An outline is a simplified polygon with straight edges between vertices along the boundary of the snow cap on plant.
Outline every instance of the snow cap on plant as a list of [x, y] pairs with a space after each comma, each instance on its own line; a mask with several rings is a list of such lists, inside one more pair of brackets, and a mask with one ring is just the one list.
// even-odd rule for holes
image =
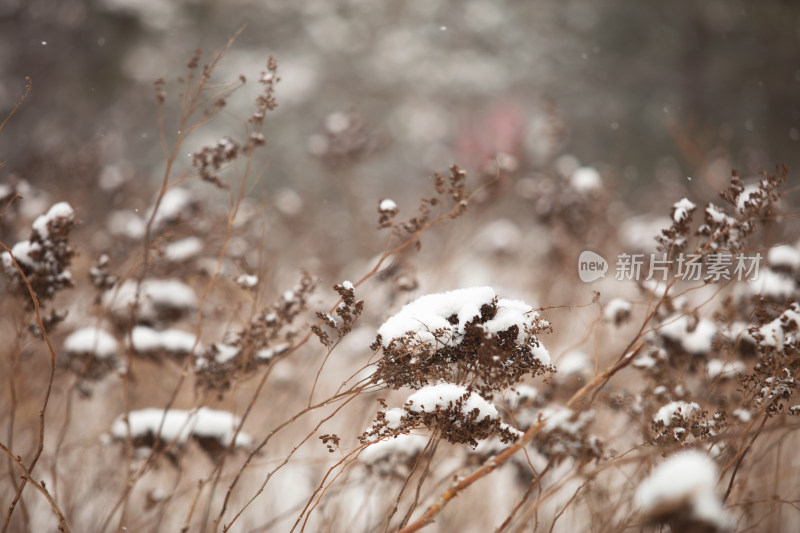
[[554, 371], [549, 354], [539, 340], [538, 335], [551, 330], [550, 324], [527, 304], [519, 300], [499, 299], [491, 287], [474, 287], [423, 296], [408, 304], [380, 326], [374, 348], [383, 350], [383, 356], [373, 377], [374, 383], [382, 383], [393, 389], [405, 386], [418, 389], [437, 381], [471, 385], [485, 396], [513, 385], [526, 375], [539, 375], [547, 371]]

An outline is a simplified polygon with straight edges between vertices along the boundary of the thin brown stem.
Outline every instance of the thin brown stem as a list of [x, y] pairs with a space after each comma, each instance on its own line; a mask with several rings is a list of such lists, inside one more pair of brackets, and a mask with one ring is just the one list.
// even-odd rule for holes
[[20, 469], [23, 473], [23, 478], [26, 482], [30, 481], [32, 486], [45, 497], [59, 521], [59, 531], [66, 533], [70, 533], [65, 517], [57, 504], [47, 489], [43, 481], [37, 482], [31, 475], [30, 469], [25, 466], [21, 457], [12, 453], [10, 449], [0, 442], [0, 448]]
[[[56, 354], [41, 318], [39, 301], [30, 282], [11, 251], [4, 243], [0, 242], [0, 246], [7, 252], [14, 266], [23, 280], [27, 288], [34, 307], [35, 319], [49, 352], [50, 358], [50, 370], [44, 400], [39, 415], [39, 425], [37, 449], [26, 471], [31, 474], [44, 450], [45, 418], [47, 409], [52, 390], [56, 366]], [[11, 503], [3, 525], [2, 533], [6, 533], [8, 529], [12, 515], [29, 478], [23, 478]]]

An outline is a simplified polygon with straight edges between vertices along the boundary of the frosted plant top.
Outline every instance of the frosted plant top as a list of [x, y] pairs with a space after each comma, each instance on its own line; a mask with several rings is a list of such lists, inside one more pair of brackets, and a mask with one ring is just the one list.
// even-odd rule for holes
[[[384, 322], [378, 330], [384, 347], [389, 347], [393, 342], [410, 334], [422, 343], [434, 343], [437, 339], [433, 332], [442, 331], [446, 334], [437, 340], [447, 339], [446, 344], [451, 346], [459, 343], [464, 336], [466, 324], [482, 314], [481, 308], [494, 302], [497, 297], [495, 291], [490, 287], [473, 287], [426, 295], [406, 305], [396, 314]], [[522, 337], [526, 327], [537, 321], [538, 315], [531, 306], [519, 300], [497, 299], [497, 314], [481, 325], [485, 332], [492, 334], [505, 331], [516, 324]]]

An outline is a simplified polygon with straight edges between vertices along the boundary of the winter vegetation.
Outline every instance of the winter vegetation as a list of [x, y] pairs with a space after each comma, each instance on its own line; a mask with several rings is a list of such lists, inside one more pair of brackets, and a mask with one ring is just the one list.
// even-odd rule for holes
[[[272, 141], [282, 133], [269, 122], [281, 103], [282, 67], [276, 56], [265, 56], [255, 71], [229, 74], [225, 60], [236, 51], [238, 33], [217, 52], [194, 51], [184, 66], [152, 81], [153, 140], [162, 158], [157, 183], [113, 163], [96, 166], [91, 189], [37, 185], [20, 172], [0, 166], [0, 380], [0, 491], [2, 531], [398, 532], [635, 531], [713, 532], [790, 530], [800, 522], [800, 474], [795, 451], [800, 443], [800, 241], [797, 179], [782, 165], [745, 175], [732, 170], [715, 195], [682, 183], [674, 196], [646, 205], [627, 206], [620, 192], [621, 169], [583, 164], [563, 146], [543, 162], [526, 159], [524, 149], [491, 149], [474, 165], [443, 164], [437, 173], [404, 176], [403, 190], [349, 183], [383, 141], [354, 113], [338, 111], [321, 118], [321, 130], [309, 138], [306, 156], [321, 167], [330, 181], [305, 191], [282, 187], [259, 197], [257, 185], [269, 178]], [[33, 82], [3, 123], [19, 120]], [[587, 249], [608, 264], [603, 265], [578, 261]], [[115, 9], [140, 9], [124, 2], [104, 2]], [[582, 267], [601, 274], [581, 282]], [[328, 203], [330, 189], [341, 197]]]

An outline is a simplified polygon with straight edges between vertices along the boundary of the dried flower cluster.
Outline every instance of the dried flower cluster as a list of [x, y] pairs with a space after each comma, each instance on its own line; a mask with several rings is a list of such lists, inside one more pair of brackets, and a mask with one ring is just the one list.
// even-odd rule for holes
[[[336, 307], [334, 311], [336, 318], [329, 313], [317, 312], [316, 315], [327, 327], [333, 330], [337, 333], [337, 339], [341, 339], [352, 331], [354, 324], [363, 311], [364, 305], [364, 300], [355, 300], [355, 288], [351, 281], [345, 281], [340, 284], [336, 284], [333, 288], [339, 294], [341, 301]], [[331, 349], [334, 344], [327, 332], [318, 324], [311, 325], [311, 330], [318, 339], [326, 348]]]
[[535, 376], [554, 371], [548, 354], [536, 336], [551, 330], [550, 325], [526, 304], [515, 300], [498, 299], [490, 287], [477, 287], [424, 296], [407, 305], [380, 327], [373, 349], [381, 349], [383, 354], [371, 379], [374, 384], [391, 389], [407, 387], [416, 391], [408, 397], [403, 407], [380, 411], [373, 426], [359, 438], [366, 443], [379, 438], [392, 437], [422, 428], [433, 430], [435, 435], [454, 443], [466, 443], [474, 446], [493, 435], [505, 442], [516, 440], [520, 433], [502, 420], [496, 408], [490, 401], [494, 393], [500, 393], [526, 376]]
[[[452, 165], [450, 169], [450, 174], [447, 178], [438, 172], [433, 175], [433, 180], [436, 196], [421, 199], [417, 215], [404, 222], [395, 223], [392, 227], [393, 233], [397, 235], [407, 234], [412, 235], [419, 233], [429, 224], [433, 216], [432, 209], [438, 206], [452, 206], [447, 214], [448, 218], [456, 218], [465, 212], [469, 204], [470, 195], [466, 187], [467, 173], [457, 165]], [[386, 227], [387, 220], [383, 220], [383, 213], [381, 213], [380, 227]], [[387, 213], [391, 215], [391, 208]]]
[[276, 84], [281, 80], [277, 74], [278, 66], [277, 57], [270, 55], [267, 61], [266, 70], [261, 72], [259, 83], [263, 89], [256, 99], [256, 109], [248, 121], [255, 126], [256, 132], [251, 133], [251, 139], [253, 143], [259, 145], [264, 143], [264, 138], [260, 131], [264, 121], [267, 112], [275, 110], [278, 104], [275, 95]]
[[29, 240], [16, 243], [9, 252], [3, 252], [2, 259], [5, 274], [10, 280], [10, 290], [32, 308], [32, 303], [28, 295], [27, 286], [17, 269], [18, 265], [39, 300], [43, 302], [52, 299], [57, 292], [72, 285], [72, 276], [69, 269], [74, 252], [68, 242], [70, 232], [75, 226], [75, 219], [72, 207], [67, 202], [61, 202], [52, 206], [47, 213], [40, 216], [34, 221]]
[[383, 354], [372, 380], [393, 389], [404, 387], [416, 389], [437, 381], [468, 385], [485, 396], [503, 390], [516, 383], [524, 376], [534, 376], [553, 371], [548, 352], [541, 344], [537, 336], [551, 331], [549, 323], [541, 318], [530, 306], [519, 301], [498, 299], [492, 289], [484, 287], [425, 296], [406, 306], [401, 312], [385, 322], [379, 329], [373, 349], [382, 349]]
[[274, 358], [290, 350], [299, 332], [295, 325], [295, 320], [307, 310], [309, 299], [315, 288], [316, 283], [313, 277], [304, 272], [300, 281], [293, 289], [285, 291], [271, 306], [256, 314], [244, 328], [232, 334], [223, 342], [213, 343], [202, 354], [198, 354], [194, 364], [198, 387], [216, 391], [220, 394], [227, 390], [236, 379], [251, 374], [261, 366], [272, 362]]
[[750, 404], [751, 409], [764, 409], [769, 416], [785, 413], [793, 415], [800, 415], [800, 401], [796, 397], [798, 386], [797, 381], [800, 376], [800, 305], [796, 302], [790, 304], [778, 317], [757, 327], [752, 327], [749, 332], [756, 344], [757, 362], [753, 367], [752, 372], [742, 377], [742, 387]]
[[225, 183], [219, 178], [219, 171], [225, 166], [235, 161], [241, 150], [240, 144], [229, 137], [225, 137], [217, 141], [216, 145], [203, 147], [200, 152], [192, 153], [192, 164], [198, 174], [202, 180], [211, 182], [221, 188], [225, 188]]
[[483, 397], [465, 387], [447, 383], [423, 387], [409, 397], [402, 408], [386, 409], [379, 411], [376, 421], [359, 439], [365, 444], [381, 438], [391, 438], [417, 430], [432, 429], [435, 435], [452, 443], [461, 443], [476, 447], [480, 441], [497, 435], [503, 443], [512, 442], [520, 436], [519, 432], [501, 421], [497, 409]]

